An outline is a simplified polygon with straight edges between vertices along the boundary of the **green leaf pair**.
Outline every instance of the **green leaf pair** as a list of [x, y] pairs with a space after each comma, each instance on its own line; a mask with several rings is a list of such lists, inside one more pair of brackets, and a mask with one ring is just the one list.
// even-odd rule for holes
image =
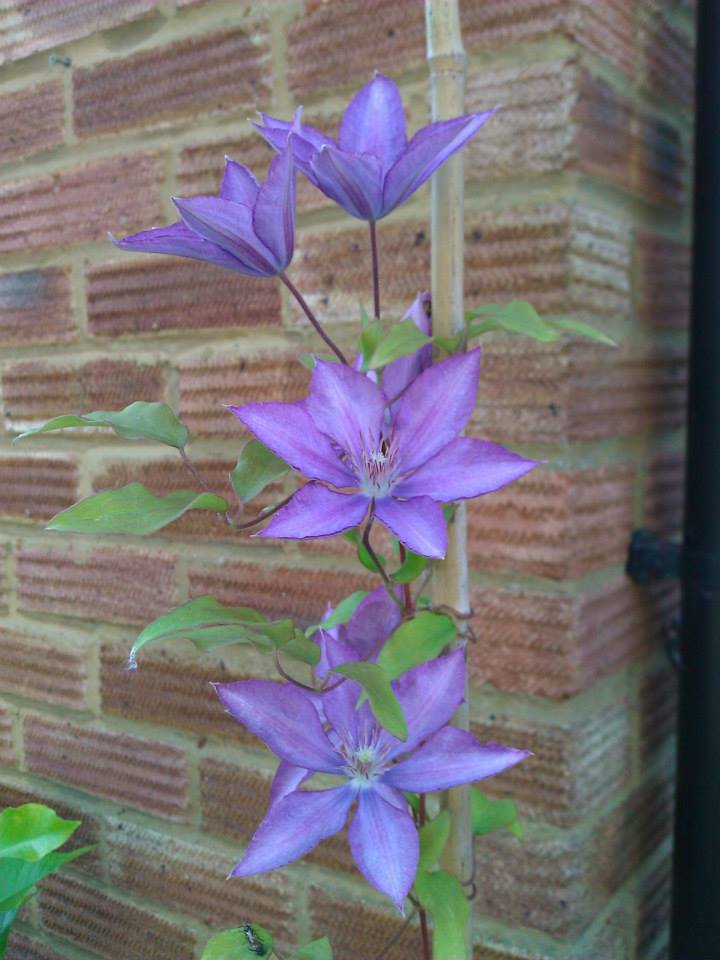
[[43, 425], [26, 431], [14, 439], [19, 440], [32, 435], [73, 427], [95, 427], [108, 426], [113, 428], [117, 434], [126, 439], [145, 439], [154, 440], [181, 449], [186, 445], [188, 438], [188, 430], [165, 403], [137, 401], [117, 412], [97, 411], [79, 415], [63, 415], [52, 419]]
[[[273, 938], [268, 931], [256, 924], [245, 924], [240, 927], [222, 932], [211, 938], [205, 946], [201, 960], [254, 960], [258, 957], [270, 958], [273, 953]], [[297, 960], [333, 960], [333, 955], [329, 940], [325, 936], [298, 949]]]
[[424, 334], [410, 318], [391, 326], [386, 334], [378, 321], [374, 321], [365, 326], [360, 336], [360, 348], [363, 359], [361, 371], [379, 370], [400, 357], [411, 355], [425, 345], [433, 342], [433, 338]]
[[[617, 346], [616, 342], [608, 336], [590, 325], [579, 321], [563, 318], [550, 320], [541, 318], [531, 304], [525, 301], [514, 300], [507, 304], [487, 304], [467, 312], [465, 316], [468, 326], [466, 333], [468, 339], [487, 333], [501, 330], [509, 333], [520, 334], [542, 342], [554, 342], [565, 333], [572, 333], [609, 346]], [[445, 349], [453, 344], [449, 341], [442, 344]], [[472, 322], [482, 317], [479, 323]]]
[[523, 829], [519, 821], [515, 802], [508, 798], [492, 799], [481, 793], [476, 787], [472, 787], [471, 794], [472, 814], [472, 828], [474, 836], [483, 836], [501, 829], [507, 829], [517, 837], [522, 839]]

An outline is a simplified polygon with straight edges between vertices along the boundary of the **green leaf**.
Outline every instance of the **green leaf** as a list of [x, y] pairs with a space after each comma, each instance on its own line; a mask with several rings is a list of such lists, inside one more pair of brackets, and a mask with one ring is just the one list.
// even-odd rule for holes
[[415, 887], [422, 906], [433, 916], [433, 960], [466, 960], [466, 934], [469, 912], [469, 906], [462, 886], [457, 878], [444, 871], [418, 874]]
[[497, 330], [513, 333], [521, 334], [542, 342], [551, 342], [559, 338], [556, 330], [539, 316], [530, 303], [518, 300], [514, 300], [505, 305], [491, 304], [482, 306], [466, 314], [470, 320], [482, 315], [485, 319], [478, 324], [471, 325], [468, 330], [468, 337], [470, 338]]
[[363, 372], [369, 369], [369, 362], [383, 338], [384, 334], [383, 328], [379, 321], [374, 320], [370, 323], [369, 318], [367, 324], [364, 324], [359, 340], [360, 352], [362, 356], [362, 368]]
[[363, 350], [364, 356], [369, 357], [367, 364], [368, 369], [378, 369], [401, 357], [412, 354], [426, 344], [432, 343], [433, 339], [422, 333], [410, 318], [392, 326], [388, 332], [374, 347], [370, 354]]
[[273, 950], [273, 938], [267, 930], [255, 924], [245, 924], [238, 928], [227, 930], [211, 938], [206, 945], [203, 951], [201, 960], [255, 960], [259, 957], [270, 957]]
[[457, 632], [453, 619], [445, 614], [437, 614], [422, 610], [412, 619], [401, 624], [389, 638], [379, 656], [377, 661], [388, 678], [392, 680], [419, 664], [435, 658], [455, 639]]
[[484, 795], [476, 787], [472, 787], [471, 793], [472, 815], [472, 825], [473, 835], [482, 836], [501, 829], [507, 829], [520, 839], [523, 835], [523, 830], [519, 821], [515, 802], [508, 798], [492, 799]]
[[65, 843], [80, 825], [80, 821], [61, 820], [52, 809], [40, 804], [29, 803], [18, 807], [5, 809], [0, 815], [0, 858], [10, 857], [21, 860], [38, 861]]
[[190, 638], [200, 649], [208, 650], [231, 643], [252, 643], [263, 649], [286, 644], [293, 638], [294, 626], [292, 620], [269, 621], [261, 614], [251, 608], [226, 606], [210, 595], [205, 595], [193, 599], [161, 616], [144, 628], [132, 648], [129, 662], [134, 662], [138, 651], [148, 643], [168, 639]]
[[440, 858], [447, 842], [451, 827], [451, 815], [447, 809], [440, 811], [436, 818], [419, 829], [420, 855], [418, 866], [418, 873], [430, 870]]
[[333, 672], [358, 682], [367, 696], [372, 710], [379, 724], [394, 736], [403, 741], [407, 739], [408, 733], [401, 706], [390, 684], [390, 680], [378, 664], [363, 662], [351, 662], [334, 667]]
[[216, 512], [227, 511], [227, 504], [224, 499], [213, 494], [188, 490], [176, 490], [164, 496], [156, 496], [141, 483], [135, 482], [121, 488], [112, 489], [87, 497], [53, 517], [47, 525], [47, 529], [75, 533], [93, 534], [98, 533], [120, 533], [141, 535], [155, 532], [178, 518], [191, 509], [201, 509]]
[[305, 945], [298, 950], [298, 960], [333, 960], [333, 954], [330, 942], [326, 936]]
[[252, 438], [244, 447], [236, 465], [230, 475], [231, 483], [236, 494], [244, 502], [250, 501], [271, 483], [277, 480], [290, 470], [289, 466], [259, 441]]
[[311, 666], [315, 666], [320, 661], [320, 651], [318, 646], [312, 640], [308, 639], [301, 630], [296, 630], [293, 637], [287, 643], [282, 646], [282, 652], [286, 655], [292, 658], [305, 663]]
[[451, 337], [445, 337], [434, 335], [433, 339], [435, 344], [443, 349], [446, 353], [451, 354], [457, 352], [463, 341], [466, 335], [464, 331]]
[[316, 354], [302, 354], [297, 357], [298, 361], [304, 366], [311, 371], [315, 369], [318, 360], [329, 362], [340, 363], [338, 357], [333, 354], [318, 353]]
[[347, 623], [350, 620], [358, 606], [367, 595], [367, 591], [357, 591], [340, 601], [335, 608], [332, 614], [327, 618], [319, 623], [314, 624], [308, 627], [305, 632], [308, 638], [312, 636], [318, 629], [331, 629], [336, 626]]
[[[0, 911], [0, 960], [5, 956], [11, 927], [19, 911], [19, 908], [6, 911]], [[32, 894], [29, 891], [27, 899]]]
[[421, 575], [425, 569], [427, 564], [427, 558], [406, 548], [406, 557], [401, 567], [396, 571], [390, 575], [390, 579], [397, 583], [405, 584], [411, 582]]
[[0, 914], [7, 911], [18, 909], [29, 895], [35, 885], [44, 877], [56, 871], [66, 864], [95, 848], [89, 846], [66, 852], [53, 852], [36, 861], [4, 858], [2, 862], [2, 886], [0, 894]]
[[551, 321], [553, 325], [561, 330], [576, 334], [604, 344], [610, 346], [617, 346], [616, 341], [587, 323], [567, 318], [562, 318]]
[[152, 439], [179, 448], [184, 447], [188, 439], [188, 430], [175, 415], [171, 408], [164, 403], [137, 401], [120, 411], [114, 412], [99, 411], [78, 415], [65, 415], [54, 418], [43, 425], [26, 431], [14, 439], [19, 440], [28, 436], [70, 427], [109, 426], [125, 439]]
[[[357, 529], [352, 529], [341, 535], [355, 545], [358, 559], [363, 566], [374, 573], [378, 573], [378, 567], [362, 541], [362, 539]], [[385, 559], [380, 555], [376, 553], [380, 566], [385, 567]]]

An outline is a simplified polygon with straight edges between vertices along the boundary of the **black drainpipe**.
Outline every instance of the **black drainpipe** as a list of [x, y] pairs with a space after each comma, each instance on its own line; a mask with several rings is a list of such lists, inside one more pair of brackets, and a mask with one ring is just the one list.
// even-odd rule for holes
[[648, 541], [646, 532], [635, 532], [627, 572], [641, 583], [654, 576], [671, 576], [674, 565], [682, 580], [682, 608], [678, 657], [679, 701], [670, 960], [720, 960], [720, 0], [699, 0], [697, 35], [694, 230], [690, 348], [690, 363], [684, 532], [682, 547]]

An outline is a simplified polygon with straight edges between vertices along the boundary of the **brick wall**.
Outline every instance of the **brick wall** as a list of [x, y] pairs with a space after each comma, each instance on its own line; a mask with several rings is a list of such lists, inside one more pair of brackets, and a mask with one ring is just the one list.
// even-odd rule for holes
[[[340, 960], [372, 955], [399, 919], [359, 881], [342, 841], [327, 840], [308, 860], [265, 878], [223, 880], [262, 814], [272, 771], [270, 757], [219, 710], [207, 682], [267, 672], [267, 664], [245, 652], [203, 657], [180, 645], [150, 651], [135, 674], [123, 671], [124, 656], [140, 625], [171, 605], [203, 592], [310, 620], [341, 593], [365, 584], [342, 545], [233, 541], [214, 518], [183, 519], [147, 541], [62, 539], [43, 531], [43, 521], [81, 495], [138, 477], [160, 492], [185, 480], [170, 453], [105, 435], [50, 435], [12, 447], [15, 432], [63, 411], [118, 408], [133, 399], [165, 399], [179, 409], [193, 433], [192, 454], [220, 485], [244, 438], [220, 403], [297, 397], [307, 380], [291, 353], [316, 341], [280, 287], [186, 261], [121, 255], [104, 238], [169, 220], [171, 195], [213, 190], [226, 152], [260, 169], [269, 155], [244, 121], [257, 106], [286, 114], [302, 102], [311, 121], [333, 128], [346, 95], [380, 67], [402, 82], [414, 128], [427, 120], [422, 0], [35, 0], [7, 0], [0, 15], [0, 384], [3, 406], [0, 428], [0, 806], [37, 798], [83, 820], [82, 840], [100, 843], [97, 852], [43, 885], [10, 949], [11, 960], [193, 960], [211, 930], [251, 918], [272, 928], [283, 945], [328, 932]], [[490, 793], [516, 797], [528, 829], [524, 843], [499, 835], [477, 844], [476, 960], [662, 960], [666, 953], [674, 682], [662, 653], [662, 626], [677, 604], [673, 590], [638, 591], [622, 575], [627, 536], [641, 522], [671, 533], [680, 522], [688, 283], [688, 189], [691, 154], [692, 3], [671, 0], [462, 0], [470, 109], [504, 105], [467, 151], [467, 303], [525, 297], [544, 312], [588, 319], [620, 340], [617, 351], [568, 341], [548, 346], [498, 336], [487, 344], [475, 432], [549, 461], [545, 468], [469, 507], [476, 641], [471, 650], [473, 722], [479, 735], [531, 747], [535, 758], [487, 785]], [[342, 344], [350, 344], [359, 297], [368, 302], [367, 237], [312, 188], [303, 184], [298, 248], [291, 274]], [[399, 312], [427, 282], [430, 249], [426, 190], [381, 226], [380, 237], [385, 303]], [[390, 953], [390, 960], [418, 956], [413, 927]]]

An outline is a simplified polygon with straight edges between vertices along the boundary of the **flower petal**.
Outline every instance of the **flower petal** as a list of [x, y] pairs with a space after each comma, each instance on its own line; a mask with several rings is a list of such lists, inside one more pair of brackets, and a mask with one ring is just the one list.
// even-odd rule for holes
[[291, 764], [315, 771], [337, 773], [343, 761], [333, 748], [324, 732], [315, 708], [309, 698], [298, 687], [269, 680], [253, 679], [224, 684], [214, 684], [215, 689], [221, 701], [231, 715], [266, 744], [274, 753]]
[[530, 460], [488, 441], [465, 437], [461, 437], [452, 441], [420, 467], [408, 478], [398, 483], [393, 489], [393, 494], [404, 497], [428, 496], [437, 501], [446, 502], [477, 497], [491, 492], [517, 479], [538, 465], [537, 461]]
[[312, 159], [310, 164], [316, 185], [327, 195], [352, 215], [363, 220], [373, 220], [378, 218], [382, 211], [382, 181], [379, 161], [371, 155], [363, 155], [346, 153], [335, 147], [325, 145]]
[[340, 636], [340, 627], [329, 630], [319, 629], [312, 637], [313, 641], [317, 643], [320, 648], [320, 660], [314, 669], [317, 677], [324, 678], [333, 667], [355, 660], [360, 659], [360, 655], [346, 640], [347, 635], [344, 630]]
[[280, 760], [271, 784], [270, 799], [270, 807], [290, 793], [298, 789], [300, 785], [313, 776], [313, 771], [291, 764], [285, 760]]
[[[382, 383], [383, 391], [388, 401], [392, 400], [405, 391], [417, 376], [432, 364], [432, 344], [426, 344], [418, 349], [415, 353], [408, 356], [401, 357], [387, 365], [384, 369], [382, 375]], [[428, 312], [430, 305], [430, 294], [426, 292], [419, 294], [403, 318], [403, 320], [412, 319], [420, 331], [428, 336], [432, 333], [431, 317]], [[391, 409], [394, 413], [395, 404]]]
[[268, 525], [254, 536], [261, 537], [273, 537], [289, 539], [307, 539], [334, 535], [359, 525], [363, 520], [368, 510], [369, 500], [364, 494], [345, 494], [333, 491], [318, 483], [312, 482], [299, 489], [285, 506], [273, 515]]
[[303, 856], [312, 849], [322, 840], [340, 831], [343, 827], [356, 793], [351, 785], [321, 791], [296, 791], [289, 794], [272, 806], [250, 842], [240, 863], [233, 869], [231, 876], [245, 876], [268, 871], [287, 864]]
[[392, 683], [393, 689], [402, 707], [409, 733], [407, 741], [401, 741], [386, 734], [391, 739], [392, 745], [390, 756], [395, 757], [407, 752], [449, 722], [457, 707], [464, 701], [466, 671], [464, 651], [460, 649], [439, 658], [417, 665]]
[[290, 143], [286, 149], [272, 160], [266, 179], [259, 190], [253, 214], [253, 224], [256, 235], [274, 255], [279, 271], [284, 270], [292, 259], [294, 247], [296, 196], [296, 172]]
[[442, 510], [435, 501], [425, 496], [404, 500], [400, 500], [390, 497], [375, 501], [374, 514], [403, 544], [416, 553], [439, 560], [444, 557], [447, 549], [447, 528]]
[[257, 276], [273, 276], [279, 272], [275, 258], [272, 253], [256, 235], [252, 224], [253, 210], [244, 204], [232, 202], [215, 197], [200, 196], [187, 199], [173, 198], [174, 203], [183, 220], [190, 229], [228, 251], [242, 263], [248, 271], [254, 272]]
[[495, 743], [482, 744], [469, 732], [447, 725], [431, 737], [413, 754], [387, 770], [383, 776], [383, 782], [403, 790], [426, 792], [441, 790], [493, 776], [518, 763], [530, 755], [528, 751], [506, 747]]
[[419, 837], [411, 816], [406, 807], [404, 811], [389, 803], [371, 788], [359, 792], [357, 810], [349, 828], [349, 841], [353, 857], [360, 871], [371, 885], [390, 898], [400, 910], [415, 878], [419, 857]]
[[467, 353], [457, 355], [427, 369], [418, 376], [401, 399], [394, 420], [403, 471], [420, 466], [462, 432], [470, 417], [475, 404], [480, 371], [480, 350], [476, 349]]
[[388, 77], [376, 72], [372, 81], [364, 86], [351, 100], [344, 113], [340, 126], [338, 142], [341, 149], [348, 153], [373, 155], [379, 162], [382, 171], [387, 173], [406, 147], [405, 120], [402, 99], [397, 85]]
[[[365, 659], [378, 654], [383, 641], [390, 636], [399, 625], [403, 615], [402, 606], [393, 600], [384, 585], [375, 589], [362, 600], [346, 627], [348, 644], [358, 659]], [[400, 587], [395, 587], [396, 595], [401, 598], [402, 592]]]
[[384, 215], [402, 203], [426, 181], [440, 165], [468, 142], [495, 111], [491, 110], [483, 113], [467, 115], [449, 120], [431, 123], [416, 133], [385, 179], [383, 203]]
[[252, 208], [258, 196], [259, 186], [257, 180], [250, 170], [242, 165], [226, 156], [225, 161], [225, 170], [219, 193], [220, 199], [244, 204]]
[[307, 409], [318, 430], [333, 440], [358, 464], [362, 463], [362, 456], [365, 451], [374, 452], [378, 449], [384, 410], [384, 399], [380, 389], [365, 376], [344, 365], [318, 360], [313, 373], [308, 397], [306, 401]]
[[294, 121], [286, 121], [271, 117], [263, 113], [259, 113], [262, 125], [252, 122], [253, 126], [276, 151], [280, 152], [287, 146], [289, 133], [293, 131], [292, 146], [294, 159], [297, 166], [307, 178], [317, 185], [315, 175], [310, 166], [310, 162], [323, 145], [336, 146], [335, 140], [313, 127], [300, 121], [301, 109], [298, 107]]
[[340, 487], [356, 485], [355, 477], [343, 464], [325, 436], [319, 432], [303, 403], [258, 403], [228, 408], [261, 442], [295, 469], [311, 479], [323, 480]]
[[358, 709], [357, 705], [362, 691], [360, 686], [357, 682], [346, 679], [321, 696], [321, 703], [327, 720], [338, 737], [338, 743], [350, 741], [357, 743], [361, 736], [362, 732], [372, 729], [377, 725], [373, 717], [369, 703], [366, 699]]
[[168, 226], [155, 228], [137, 233], [118, 240], [111, 234], [110, 239], [118, 248], [132, 252], [142, 252], [172, 255], [205, 261], [237, 271], [256, 275], [257, 271], [248, 269], [231, 254], [219, 245], [204, 238], [192, 230], [182, 220]]

